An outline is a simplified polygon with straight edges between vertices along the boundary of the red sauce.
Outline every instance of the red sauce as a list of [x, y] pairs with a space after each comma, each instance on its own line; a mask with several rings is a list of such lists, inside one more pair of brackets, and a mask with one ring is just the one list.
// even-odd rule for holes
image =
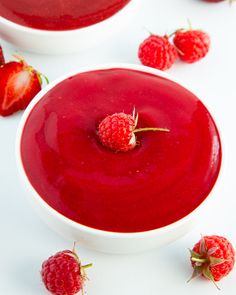
[[32, 28], [46, 30], [68, 30], [86, 27], [104, 20], [110, 17], [123, 8], [131, 0], [39, 0], [35, 1], [31, 0], [0, 0], [0, 16], [1, 16], [15, 23]]
[[[44, 95], [31, 112], [23, 130], [21, 149], [23, 165], [29, 180], [40, 196], [53, 208], [70, 219], [90, 227], [115, 232], [136, 232], [150, 230], [165, 226], [180, 219], [188, 214], [201, 204], [213, 187], [219, 172], [221, 161], [221, 147], [218, 132], [210, 114], [201, 102], [191, 93], [179, 85], [166, 79], [142, 72], [124, 69], [111, 69], [83, 73], [64, 80]], [[150, 132], [136, 133], [140, 144], [131, 151], [124, 153], [115, 153], [100, 145], [96, 132], [97, 126], [106, 115], [118, 112], [132, 113], [134, 106], [139, 114], [139, 127], [163, 127], [171, 129], [169, 133], [159, 132]]]

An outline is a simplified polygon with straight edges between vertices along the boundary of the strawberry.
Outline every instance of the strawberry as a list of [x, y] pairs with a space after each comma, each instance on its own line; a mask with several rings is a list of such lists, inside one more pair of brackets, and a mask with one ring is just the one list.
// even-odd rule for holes
[[177, 57], [177, 53], [175, 48], [170, 42], [168, 38], [168, 36], [159, 36], [151, 34], [148, 38], [143, 41], [139, 48], [139, 50], [138, 55], [140, 60], [143, 65], [155, 68], [162, 70], [166, 70], [170, 68], [174, 63]]
[[178, 54], [181, 60], [188, 63], [193, 63], [205, 57], [209, 50], [210, 46], [210, 38], [208, 34], [200, 30], [185, 30], [181, 29], [176, 31], [175, 36], [173, 41], [176, 48], [178, 52]]
[[194, 245], [193, 249], [190, 250], [191, 256], [191, 262], [194, 269], [191, 279], [200, 275], [201, 275], [210, 280], [214, 282], [214, 283], [220, 280], [224, 277], [229, 274], [229, 273], [233, 268], [235, 261], [235, 252], [232, 245], [226, 238], [219, 236], [214, 235], [212, 236], [208, 236], [202, 237], [200, 241]]
[[45, 261], [43, 262], [42, 267], [41, 274], [42, 280], [45, 286], [50, 293], [56, 295], [72, 295], [77, 294], [80, 290], [84, 291], [83, 290], [84, 283], [86, 279], [85, 269], [92, 266], [92, 264], [87, 264], [89, 265], [82, 266], [80, 261], [74, 249], [72, 251], [68, 250], [61, 251], [50, 257]]
[[136, 138], [135, 133], [139, 132], [148, 131], [163, 131], [167, 132], [170, 130], [163, 128], [151, 128], [153, 127], [135, 129], [138, 122], [138, 115], [135, 115], [135, 109], [132, 115], [123, 113], [123, 112], [119, 113], [115, 113], [106, 117], [99, 125], [98, 130], [98, 136], [101, 143], [106, 147], [114, 151], [119, 152], [126, 152], [132, 149], [136, 146]]
[[[29, 103], [34, 97], [41, 89], [42, 80], [41, 78], [41, 74], [35, 70], [32, 66], [29, 66], [22, 58], [18, 61], [9, 62], [5, 64], [0, 67], [0, 115], [7, 116], [17, 111], [25, 109]], [[44, 76], [47, 82], [48, 82], [47, 78]]]
[[2, 48], [0, 45], [0, 66], [4, 64], [5, 62], [5, 61]]

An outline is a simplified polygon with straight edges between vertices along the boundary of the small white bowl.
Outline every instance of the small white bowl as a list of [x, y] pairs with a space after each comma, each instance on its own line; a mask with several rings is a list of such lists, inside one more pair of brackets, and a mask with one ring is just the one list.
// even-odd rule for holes
[[56, 80], [43, 89], [31, 102], [24, 113], [19, 125], [16, 140], [16, 154], [17, 164], [24, 188], [27, 190], [26, 194], [42, 219], [53, 229], [60, 234], [89, 248], [100, 251], [110, 253], [132, 253], [139, 252], [165, 245], [179, 238], [188, 232], [201, 217], [203, 211], [207, 206], [209, 200], [209, 196], [194, 210], [186, 216], [179, 220], [167, 226], [160, 228], [143, 232], [133, 233], [122, 233], [110, 232], [96, 229], [85, 226], [73, 221], [59, 213], [45, 202], [38, 194], [29, 181], [23, 166], [20, 149], [22, 132], [28, 117], [34, 107], [45, 94], [56, 85], [67, 78], [83, 72], [105, 69], [118, 68], [122, 68], [140, 71], [153, 74], [159, 76], [164, 77], [181, 85], [181, 84], [167, 74], [161, 71], [139, 65], [123, 64], [111, 64], [84, 68], [70, 73]]
[[3, 39], [13, 44], [23, 50], [37, 53], [48, 54], [62, 54], [71, 53], [91, 48], [113, 35], [126, 26], [128, 26], [133, 17], [138, 13], [140, 6], [142, 0], [131, 0], [126, 6], [112, 16], [100, 22], [83, 28], [71, 30], [59, 31], [52, 31], [35, 29], [17, 24], [6, 19], [0, 16], [0, 39]]

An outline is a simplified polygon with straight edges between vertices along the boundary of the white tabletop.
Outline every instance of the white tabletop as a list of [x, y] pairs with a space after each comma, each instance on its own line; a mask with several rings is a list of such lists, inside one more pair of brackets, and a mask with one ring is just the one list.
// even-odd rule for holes
[[[96, 48], [79, 54], [59, 56], [44, 56], [20, 51], [28, 62], [36, 68], [47, 75], [51, 81], [65, 73], [83, 66], [99, 63], [118, 62], [139, 63], [137, 56], [137, 49], [139, 44], [147, 35], [144, 27], [159, 34], [169, 33], [180, 27], [185, 26], [189, 17], [194, 27], [203, 29], [210, 33], [212, 45], [209, 55], [203, 60], [195, 64], [190, 65], [179, 62], [167, 71], [195, 91], [213, 114], [220, 130], [223, 143], [224, 161], [221, 177], [209, 208], [205, 215], [193, 231], [183, 238], [164, 248], [141, 254], [125, 256], [108, 255], [91, 251], [84, 248], [79, 248], [79, 255], [84, 263], [93, 262], [95, 266], [87, 271], [90, 280], [86, 285], [87, 294], [94, 295], [166, 295], [179, 294], [183, 295], [212, 294], [233, 295], [236, 291], [235, 277], [236, 269], [226, 278], [219, 283], [221, 289], [221, 293], [210, 283], [200, 278], [187, 284], [191, 271], [188, 249], [200, 238], [200, 234], [216, 234], [226, 236], [236, 245], [236, 233], [235, 229], [236, 221], [235, 206], [236, 188], [235, 184], [236, 144], [235, 130], [236, 122], [236, 90], [235, 86], [236, 52], [236, 3], [230, 7], [226, 1], [218, 4], [209, 4], [199, 0], [145, 0], [137, 21], [131, 24], [124, 32], [112, 37], [108, 42]], [[19, 183], [16, 168], [14, 153], [14, 145], [16, 130], [22, 112], [7, 118], [0, 118], [0, 227], [1, 231], [0, 254], [0, 294], [13, 295], [39, 295], [47, 294], [41, 281], [39, 273], [42, 261], [57, 251], [72, 247], [72, 242], [64, 239], [49, 229], [36, 215], [29, 204]], [[8, 61], [17, 49], [13, 46], [1, 41]]]

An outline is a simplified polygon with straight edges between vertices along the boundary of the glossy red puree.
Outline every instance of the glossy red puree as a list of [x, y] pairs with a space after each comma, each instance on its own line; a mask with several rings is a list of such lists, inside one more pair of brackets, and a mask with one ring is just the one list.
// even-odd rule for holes
[[[89, 72], [74, 76], [60, 83], [48, 92], [32, 111], [25, 125], [22, 137], [21, 148], [23, 165], [30, 182], [42, 198], [52, 207], [65, 216], [84, 225], [103, 230], [118, 232], [136, 232], [154, 229], [167, 225], [185, 216], [196, 208], [206, 197], [214, 185], [220, 168], [221, 156], [221, 149], [219, 137], [216, 127], [209, 113], [200, 101], [191, 93], [182, 87], [166, 79], [149, 74], [123, 69], [112, 69]], [[99, 123], [106, 115], [121, 111], [132, 113], [134, 105], [139, 115], [139, 127], [163, 127], [171, 129], [169, 133], [159, 132], [147, 132], [137, 134], [140, 145], [133, 150], [125, 153], [115, 153], [105, 148], [99, 143], [96, 130]]]
[[45, 30], [67, 30], [85, 27], [99, 22], [110, 17], [124, 7], [131, 0], [39, 0], [35, 1], [31, 0], [0, 0], [0, 16], [1, 16], [11, 21], [24, 26]]

